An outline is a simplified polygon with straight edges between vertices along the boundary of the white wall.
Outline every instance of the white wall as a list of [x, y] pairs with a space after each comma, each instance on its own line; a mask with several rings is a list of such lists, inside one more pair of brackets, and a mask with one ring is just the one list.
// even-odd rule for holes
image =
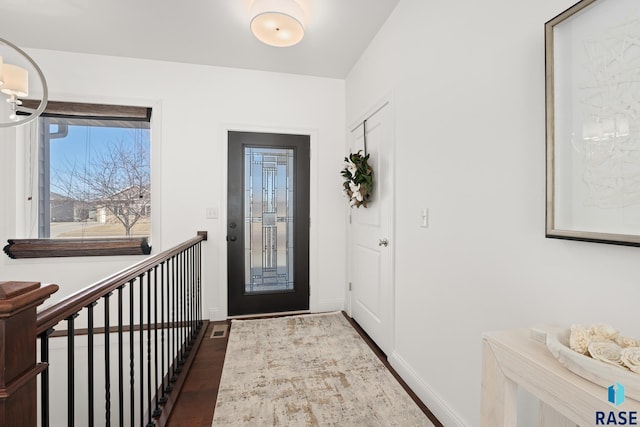
[[[445, 424], [479, 426], [482, 331], [529, 327], [546, 323], [609, 323], [630, 334], [640, 337], [637, 304], [640, 294], [638, 271], [639, 248], [545, 239], [545, 174], [544, 23], [573, 4], [573, 0], [531, 0], [443, 1], [403, 0], [347, 77], [347, 124], [354, 121], [391, 90], [396, 114], [396, 246], [397, 250], [395, 352], [389, 358]], [[430, 227], [419, 228], [419, 211], [429, 207]]]
[[[226, 128], [307, 133], [312, 135], [312, 196], [311, 308], [316, 311], [342, 309], [344, 299], [344, 248], [334, 245], [345, 236], [340, 171], [345, 140], [344, 81], [246, 70], [38, 50], [28, 50], [46, 74], [50, 90], [50, 99], [152, 105], [160, 126], [153, 129], [153, 252], [157, 253], [194, 236], [198, 230], [208, 230], [210, 239], [204, 245], [204, 315], [219, 319], [226, 317], [225, 244], [226, 154]], [[61, 290], [54, 299], [72, 292], [137, 261], [140, 257], [125, 257], [13, 260], [3, 255], [0, 259], [0, 280], [30, 280], [60, 284]], [[23, 171], [17, 159], [14, 130], [5, 130], [0, 135], [0, 201], [0, 243], [16, 235], [16, 194], [16, 184]], [[221, 219], [206, 219], [205, 212], [208, 207], [218, 207]], [[318, 263], [332, 268], [319, 269]]]

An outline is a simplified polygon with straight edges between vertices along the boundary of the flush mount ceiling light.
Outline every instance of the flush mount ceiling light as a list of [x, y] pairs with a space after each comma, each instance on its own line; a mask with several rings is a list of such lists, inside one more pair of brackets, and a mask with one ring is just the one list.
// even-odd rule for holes
[[251, 17], [251, 29], [256, 38], [266, 44], [278, 47], [287, 47], [292, 46], [301, 41], [304, 35], [304, 28], [303, 11], [299, 4], [294, 0], [255, 0], [252, 8]]

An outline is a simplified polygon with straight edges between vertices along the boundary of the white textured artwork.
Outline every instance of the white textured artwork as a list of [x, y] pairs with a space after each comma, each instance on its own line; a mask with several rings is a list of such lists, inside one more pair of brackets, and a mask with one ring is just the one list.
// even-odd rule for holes
[[582, 105], [582, 138], [574, 141], [574, 147], [584, 155], [583, 179], [587, 187], [585, 205], [603, 208], [620, 208], [640, 204], [640, 18], [634, 18], [609, 29], [584, 43], [587, 77], [580, 89], [580, 97]]

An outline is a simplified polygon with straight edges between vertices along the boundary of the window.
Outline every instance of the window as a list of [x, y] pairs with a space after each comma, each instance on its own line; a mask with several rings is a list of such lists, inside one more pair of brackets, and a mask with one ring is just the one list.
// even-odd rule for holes
[[29, 179], [35, 182], [27, 186], [33, 189], [26, 199], [31, 207], [26, 220], [29, 225], [29, 239], [11, 239], [4, 251], [12, 258], [75, 256], [149, 254], [151, 249], [147, 242], [151, 234], [151, 108], [141, 107], [55, 102], [49, 102], [47, 108], [29, 134], [29, 139], [37, 143], [36, 155], [29, 154]]
[[137, 237], [150, 235], [151, 178], [150, 173], [150, 110], [143, 108], [143, 116], [131, 117], [124, 107], [58, 103], [48, 108], [40, 119], [39, 170], [39, 193], [38, 214], [39, 238]]

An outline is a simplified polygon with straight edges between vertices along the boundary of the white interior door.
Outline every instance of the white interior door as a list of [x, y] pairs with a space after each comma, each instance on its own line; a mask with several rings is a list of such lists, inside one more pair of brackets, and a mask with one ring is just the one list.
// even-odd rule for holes
[[[394, 200], [394, 138], [391, 108], [390, 104], [385, 104], [366, 120], [366, 144], [367, 152], [370, 156], [369, 163], [373, 169], [374, 187], [371, 201], [367, 204], [367, 208], [351, 208], [351, 219], [349, 244], [351, 296], [351, 315], [386, 354], [393, 349], [394, 289], [394, 249], [395, 245], [393, 232]], [[350, 151], [354, 152], [364, 147], [364, 126], [362, 124], [350, 132]]]

